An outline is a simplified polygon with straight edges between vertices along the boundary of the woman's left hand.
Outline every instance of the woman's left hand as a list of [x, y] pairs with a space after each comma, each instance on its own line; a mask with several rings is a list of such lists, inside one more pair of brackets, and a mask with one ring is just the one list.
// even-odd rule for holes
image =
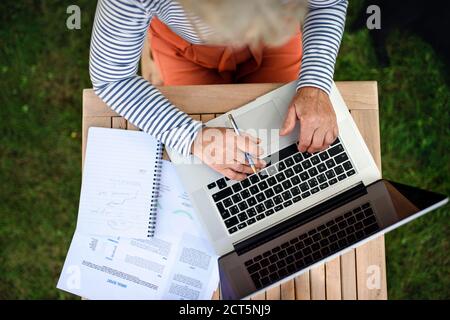
[[288, 110], [283, 127], [280, 132], [280, 135], [286, 135], [292, 132], [298, 119], [300, 122], [299, 142], [298, 147], [300, 152], [305, 152], [314, 153], [325, 149], [334, 142], [338, 135], [338, 129], [336, 116], [329, 97], [327, 93], [319, 88], [311, 87], [301, 87], [294, 97]]

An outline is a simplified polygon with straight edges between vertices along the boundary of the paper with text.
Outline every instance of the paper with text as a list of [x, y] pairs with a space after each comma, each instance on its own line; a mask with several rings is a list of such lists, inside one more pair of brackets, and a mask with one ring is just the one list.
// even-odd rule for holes
[[200, 225], [186, 193], [183, 189], [171, 162], [163, 161], [163, 166], [158, 204], [158, 222], [154, 237], [149, 239], [137, 239], [122, 237], [112, 237], [89, 235], [76, 230], [57, 287], [63, 290], [91, 299], [210, 299], [217, 288], [219, 279], [218, 273], [217, 258]]

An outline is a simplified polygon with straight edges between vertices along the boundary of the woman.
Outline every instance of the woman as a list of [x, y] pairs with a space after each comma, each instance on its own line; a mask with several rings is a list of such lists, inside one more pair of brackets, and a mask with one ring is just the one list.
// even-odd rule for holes
[[[328, 96], [332, 82], [335, 62], [344, 28], [347, 0], [281, 0], [99, 0], [92, 35], [90, 57], [90, 73], [95, 92], [107, 105], [138, 127], [184, 155], [194, 154], [210, 167], [231, 179], [242, 180], [252, 171], [243, 153], [248, 152], [256, 159], [261, 153], [258, 139], [247, 135], [236, 137], [230, 130], [222, 128], [203, 128], [201, 122], [194, 120], [176, 108], [150, 83], [136, 75], [139, 59], [148, 28], [154, 57], [165, 85], [259, 82], [288, 82], [298, 79], [297, 92], [289, 108], [281, 134], [286, 135], [294, 129], [296, 121], [300, 121], [299, 150], [310, 153], [325, 149], [334, 141], [338, 134], [336, 118]], [[218, 131], [225, 141], [211, 138]], [[299, 28], [301, 19], [307, 13], [301, 33]], [[257, 159], [255, 165], [260, 168], [266, 164]]]

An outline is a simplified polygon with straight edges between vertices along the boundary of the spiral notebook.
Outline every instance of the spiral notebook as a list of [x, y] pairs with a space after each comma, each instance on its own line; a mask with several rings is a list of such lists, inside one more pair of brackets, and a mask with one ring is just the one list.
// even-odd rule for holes
[[156, 214], [158, 190], [160, 181], [162, 158], [162, 144], [148, 134], [138, 131], [91, 127], [89, 130], [83, 172], [77, 226], [77, 231], [87, 234], [110, 236], [118, 236], [142, 239], [148, 238], [153, 236], [157, 218]]

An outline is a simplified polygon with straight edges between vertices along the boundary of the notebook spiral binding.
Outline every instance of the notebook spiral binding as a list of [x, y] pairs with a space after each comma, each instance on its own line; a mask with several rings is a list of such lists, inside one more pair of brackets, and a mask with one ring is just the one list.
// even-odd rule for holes
[[158, 143], [156, 160], [154, 173], [155, 173], [154, 179], [151, 196], [150, 207], [150, 214], [148, 227], [148, 231], [147, 238], [153, 237], [156, 225], [157, 212], [158, 193], [162, 170], [162, 159], [163, 147], [162, 143]]

